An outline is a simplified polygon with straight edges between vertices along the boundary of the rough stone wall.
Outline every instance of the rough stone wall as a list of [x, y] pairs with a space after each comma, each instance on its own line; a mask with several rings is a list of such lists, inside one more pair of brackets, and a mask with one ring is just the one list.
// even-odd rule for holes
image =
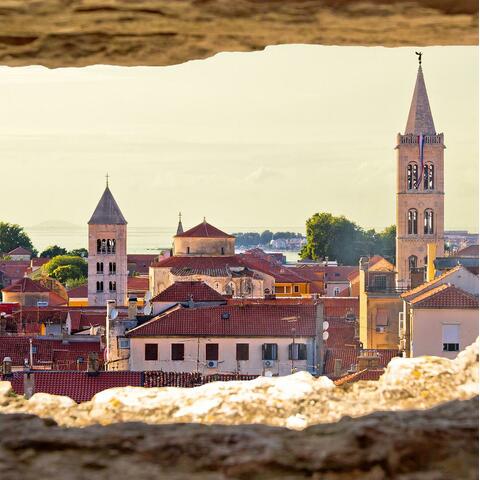
[[144, 65], [170, 65], [208, 57], [220, 51], [249, 51], [262, 49], [269, 45], [295, 43], [334, 45], [478, 45], [478, 2], [474, 0], [419, 0], [407, 1], [373, 0], [280, 0], [273, 1], [229, 0], [85, 0], [8, 0], [0, 3], [0, 63], [8, 65], [83, 66], [91, 64]]

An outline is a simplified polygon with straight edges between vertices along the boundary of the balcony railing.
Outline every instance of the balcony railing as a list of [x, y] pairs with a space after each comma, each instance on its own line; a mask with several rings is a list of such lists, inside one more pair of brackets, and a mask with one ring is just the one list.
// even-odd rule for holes
[[374, 286], [367, 286], [366, 289], [367, 292], [380, 294], [391, 295], [398, 295], [405, 292], [409, 290], [409, 288], [405, 287], [396, 287], [392, 288], [379, 286], [372, 285]]

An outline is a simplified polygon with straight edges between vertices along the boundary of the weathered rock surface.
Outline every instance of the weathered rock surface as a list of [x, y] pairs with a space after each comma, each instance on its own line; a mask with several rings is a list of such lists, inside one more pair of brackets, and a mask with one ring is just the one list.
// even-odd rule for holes
[[153, 423], [177, 423], [188, 422], [212, 424], [237, 424], [254, 423], [285, 427], [299, 430], [318, 423], [336, 422], [345, 416], [359, 417], [379, 410], [393, 410], [426, 409], [451, 400], [467, 400], [478, 394], [478, 341], [463, 352], [453, 361], [436, 357], [421, 357], [410, 359], [395, 358], [389, 364], [385, 373], [378, 382], [361, 382], [337, 388], [329, 379], [323, 377], [316, 379], [306, 372], [301, 372], [285, 377], [270, 378], [262, 377], [247, 382], [216, 382], [189, 389], [169, 387], [157, 388], [128, 387], [110, 389], [99, 393], [89, 402], [77, 405], [70, 398], [36, 393], [29, 401], [13, 394], [7, 381], [0, 384], [0, 413], [31, 413], [44, 417], [52, 417], [59, 425], [72, 426], [83, 426], [98, 423], [104, 425], [117, 422], [138, 421]]
[[7, 65], [81, 66], [98, 63], [124, 65], [168, 65], [181, 63], [188, 60], [205, 58], [221, 51], [249, 51], [262, 49], [269, 45], [300, 43], [331, 45], [476, 45], [478, 41], [478, 2], [474, 0], [275, 0], [269, 1], [245, 0], [3, 0], [0, 4], [0, 63]]
[[450, 402], [434, 409], [402, 412], [380, 412], [357, 419], [346, 418], [334, 424], [312, 426], [300, 432], [260, 425], [226, 426], [180, 425], [148, 425], [140, 423], [115, 424], [105, 427], [93, 426], [80, 429], [59, 427], [52, 422], [28, 415], [0, 415], [0, 477], [4, 480], [34, 480], [49, 478], [88, 480], [130, 478], [138, 480], [159, 478], [178, 479], [267, 479], [376, 480], [473, 480], [477, 478], [478, 424], [478, 400]]

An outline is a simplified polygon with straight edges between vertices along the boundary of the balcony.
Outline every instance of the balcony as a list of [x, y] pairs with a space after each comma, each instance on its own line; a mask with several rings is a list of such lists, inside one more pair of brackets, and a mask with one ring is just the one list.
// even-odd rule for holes
[[376, 295], [393, 296], [399, 296], [400, 294], [405, 292], [409, 290], [409, 288], [407, 287], [389, 287], [377, 286], [373, 285], [371, 286], [367, 286], [366, 288], [366, 292], [372, 294]]

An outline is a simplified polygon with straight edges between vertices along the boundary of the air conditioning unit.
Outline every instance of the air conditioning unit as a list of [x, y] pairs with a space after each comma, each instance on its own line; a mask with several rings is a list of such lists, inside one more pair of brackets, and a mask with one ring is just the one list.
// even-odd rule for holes
[[384, 326], [377, 326], [376, 328], [376, 332], [379, 333], [385, 333], [386, 331], [386, 327]]
[[211, 369], [219, 367], [218, 366], [218, 361], [216, 360], [208, 360], [206, 364], [207, 364], [207, 368], [211, 368]]
[[263, 363], [265, 368], [272, 368], [274, 366], [275, 362], [274, 360], [264, 360]]

